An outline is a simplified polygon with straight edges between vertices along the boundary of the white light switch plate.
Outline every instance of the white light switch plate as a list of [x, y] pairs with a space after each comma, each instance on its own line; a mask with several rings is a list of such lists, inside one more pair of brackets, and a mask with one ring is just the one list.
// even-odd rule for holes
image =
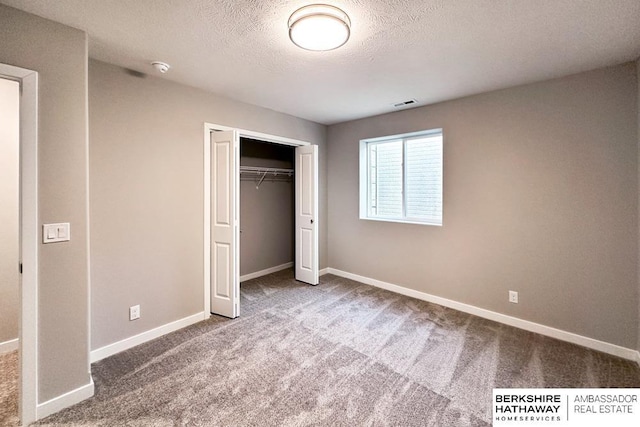
[[56, 223], [54, 224], [43, 224], [43, 243], [49, 243], [69, 241], [70, 239], [70, 223]]

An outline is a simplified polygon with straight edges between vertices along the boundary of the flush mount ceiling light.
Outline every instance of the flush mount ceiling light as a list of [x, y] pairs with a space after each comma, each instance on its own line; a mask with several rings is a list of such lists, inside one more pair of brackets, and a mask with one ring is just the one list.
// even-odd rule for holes
[[335, 49], [345, 44], [349, 38], [351, 22], [347, 14], [339, 8], [333, 6], [322, 4], [312, 4], [301, 8], [295, 11], [290, 17], [288, 22], [289, 30], [289, 35], [292, 42], [303, 49], [315, 51], [326, 51]]

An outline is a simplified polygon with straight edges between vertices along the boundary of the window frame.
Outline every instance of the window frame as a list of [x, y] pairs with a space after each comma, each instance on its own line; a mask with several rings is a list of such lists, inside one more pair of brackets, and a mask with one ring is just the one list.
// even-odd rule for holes
[[[360, 219], [375, 221], [437, 226], [443, 226], [443, 212], [441, 209], [440, 223], [430, 219], [415, 218], [406, 216], [407, 205], [406, 190], [407, 185], [406, 164], [406, 148], [407, 142], [416, 139], [438, 135], [442, 138], [440, 183], [441, 197], [442, 203], [444, 198], [444, 184], [443, 180], [444, 170], [444, 135], [442, 127], [427, 130], [365, 139], [360, 140], [359, 147], [359, 156], [360, 160], [359, 169], [359, 215]], [[388, 143], [395, 141], [402, 141], [402, 163], [401, 167], [402, 173], [402, 217], [389, 217], [371, 216], [370, 211], [370, 175], [371, 171], [370, 162], [370, 151], [369, 147], [383, 143]]]

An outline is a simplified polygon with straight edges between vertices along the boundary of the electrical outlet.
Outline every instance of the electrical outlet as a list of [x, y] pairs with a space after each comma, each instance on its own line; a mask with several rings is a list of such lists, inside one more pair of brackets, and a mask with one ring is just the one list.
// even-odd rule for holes
[[140, 318], [140, 305], [136, 305], [129, 308], [129, 313], [130, 321], [132, 321]]
[[516, 291], [509, 291], [509, 302], [514, 303], [518, 303], [518, 292]]

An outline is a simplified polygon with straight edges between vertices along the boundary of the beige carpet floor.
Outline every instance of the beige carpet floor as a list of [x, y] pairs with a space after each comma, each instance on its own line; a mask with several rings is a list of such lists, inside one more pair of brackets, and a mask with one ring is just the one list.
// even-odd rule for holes
[[330, 275], [322, 276], [320, 285], [313, 287], [296, 282], [289, 270], [242, 283], [241, 317], [234, 320], [215, 317], [93, 364], [92, 369], [97, 391], [93, 398], [41, 421], [43, 426], [471, 426], [490, 426], [491, 402], [493, 387], [640, 387], [640, 368], [634, 363], [518, 329]]
[[17, 387], [18, 375], [18, 350], [11, 352], [0, 354], [0, 426], [14, 426], [18, 425], [18, 391]]

